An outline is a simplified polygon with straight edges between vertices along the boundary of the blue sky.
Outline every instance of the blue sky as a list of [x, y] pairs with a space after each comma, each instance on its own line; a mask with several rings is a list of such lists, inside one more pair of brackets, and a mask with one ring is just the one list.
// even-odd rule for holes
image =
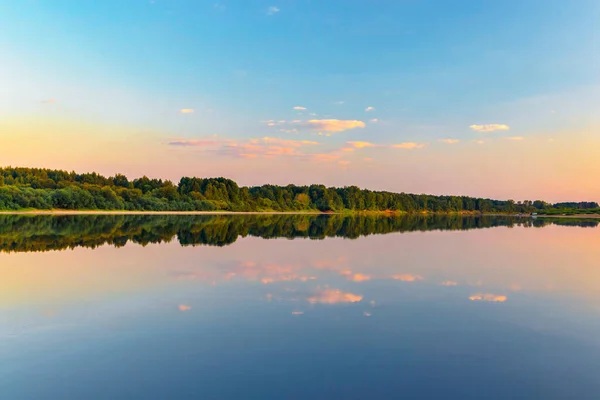
[[[374, 143], [370, 151], [394, 144], [409, 143], [424, 144], [419, 160], [410, 155], [406, 161], [395, 163], [398, 156], [385, 151], [365, 157], [386, 164], [379, 167], [405, 169], [420, 161], [447, 167], [454, 157], [478, 159], [468, 144], [490, 140], [469, 126], [497, 124], [511, 129], [493, 133], [495, 141], [501, 135], [529, 143], [534, 138], [554, 139], [566, 134], [581, 138], [581, 143], [593, 143], [597, 122], [593, 114], [599, 98], [600, 6], [597, 1], [329, 1], [166, 1], [105, 1], [101, 2], [0, 0], [0, 55], [0, 81], [5, 89], [0, 95], [0, 116], [18, 120], [21, 128], [31, 120], [103, 126], [98, 133], [81, 133], [90, 149], [112, 137], [127, 138], [122, 144], [163, 160], [165, 164], [188, 157], [187, 165], [204, 171], [203, 161], [215, 166], [231, 152], [198, 147], [198, 141], [216, 137], [220, 140], [250, 140], [264, 137], [300, 141], [318, 141], [321, 149], [329, 153], [345, 147], [348, 141]], [[284, 176], [265, 176], [255, 160], [245, 159], [237, 168], [211, 169], [206, 173], [234, 175], [247, 183], [283, 182]], [[350, 176], [340, 176], [355, 166], [354, 176], [363, 187], [370, 183], [357, 160], [338, 160], [344, 171], [325, 169], [327, 184], [349, 184]], [[114, 165], [114, 169], [135, 174], [145, 170], [176, 179], [175, 175], [192, 174], [182, 169], [154, 169], [140, 159], [129, 164]], [[364, 122], [364, 126], [321, 135], [309, 120], [333, 120]], [[39, 158], [45, 166], [93, 169], [97, 167], [113, 173], [108, 166], [91, 162], [102, 154], [89, 155], [90, 165], [72, 162], [66, 154], [57, 159]], [[407, 191], [437, 191], [435, 172], [423, 170], [415, 181], [431, 183], [419, 186], [406, 181]], [[480, 175], [472, 185], [462, 181], [459, 191], [484, 195], [483, 180], [495, 178], [497, 169]], [[313, 171], [300, 162], [288, 181], [311, 182]], [[31, 160], [17, 153], [27, 149], [16, 145], [6, 157], [13, 164]], [[167, 149], [174, 139], [194, 141], [193, 149]], [[404, 189], [385, 177], [374, 186], [395, 190]], [[504, 144], [495, 147], [492, 157], [507, 158], [511, 154]], [[41, 140], [60, 139], [62, 134], [55, 126]], [[443, 153], [447, 138], [453, 140], [452, 153]], [[513, 196], [518, 193], [500, 191], [497, 195]], [[268, 162], [299, 162], [295, 158]], [[10, 134], [6, 126], [0, 135]]]

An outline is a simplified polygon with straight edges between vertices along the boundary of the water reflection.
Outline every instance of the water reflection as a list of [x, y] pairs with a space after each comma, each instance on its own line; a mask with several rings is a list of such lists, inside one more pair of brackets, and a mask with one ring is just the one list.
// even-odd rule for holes
[[[400, 393], [407, 398], [489, 398], [594, 399], [600, 388], [600, 267], [600, 229], [583, 229], [569, 220], [514, 220], [503, 218], [416, 218], [280, 216], [260, 217], [111, 217], [4, 217], [0, 238], [0, 360], [0, 392], [8, 398], [121, 398], [124, 392], [132, 398], [201, 398], [228, 399], [255, 398], [395, 398]], [[295, 237], [325, 240], [286, 240]]]
[[167, 243], [176, 239], [182, 246], [197, 245], [226, 246], [234, 243], [239, 237], [254, 236], [267, 239], [276, 238], [300, 238], [323, 239], [329, 237], [341, 237], [353, 239], [368, 235], [402, 232], [446, 230], [466, 230], [499, 227], [543, 227], [553, 225], [588, 227], [597, 227], [600, 221], [569, 219], [538, 219], [483, 216], [463, 217], [456, 215], [412, 216], [399, 217], [379, 215], [330, 215], [278, 215], [260, 216], [256, 215], [236, 216], [212, 215], [199, 216], [151, 215], [87, 215], [55, 216], [0, 215], [0, 251], [7, 252], [47, 251], [83, 247], [93, 248], [106, 244], [121, 248], [130, 241], [138, 244]]

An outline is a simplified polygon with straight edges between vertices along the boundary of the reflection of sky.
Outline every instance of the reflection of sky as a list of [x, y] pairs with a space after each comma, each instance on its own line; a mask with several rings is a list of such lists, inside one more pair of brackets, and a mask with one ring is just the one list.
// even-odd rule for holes
[[[409, 384], [398, 374], [414, 379], [408, 390], [433, 373], [454, 393], [470, 394], [469, 390], [455, 385], [469, 373], [474, 375], [475, 386], [504, 383], [534, 397], [557, 398], [566, 388], [550, 378], [571, 376], [579, 384], [580, 398], [585, 398], [598, 370], [599, 340], [600, 246], [598, 229], [551, 227], [541, 229], [503, 228], [457, 232], [436, 232], [382, 235], [357, 239], [300, 240], [244, 238], [227, 247], [180, 247], [178, 243], [146, 246], [128, 245], [120, 250], [109, 247], [58, 252], [0, 254], [0, 359], [0, 390], [5, 384], [10, 393], [35, 396], [35, 389], [17, 389], [28, 379], [34, 379], [59, 394], [82, 393], [84, 386], [65, 380], [68, 375], [91, 387], [103, 376], [115, 384], [100, 393], [110, 398], [111, 390], [148, 386], [159, 399], [161, 391], [150, 378], [163, 375], [164, 381], [179, 385], [173, 394], [201, 388], [217, 397], [236, 398], [236, 389], [226, 386], [226, 375], [259, 397], [261, 380], [269, 379], [271, 393], [285, 397], [287, 383], [293, 375], [296, 389], [308, 397], [328, 380], [353, 379], [350, 386], [366, 396], [367, 387], [379, 382], [384, 389]], [[527, 380], [538, 383], [539, 392], [528, 392]], [[194, 371], [206, 373], [206, 380], [194, 380]], [[499, 389], [498, 399], [509, 395]], [[344, 395], [331, 387], [331, 395]], [[517, 384], [512, 373], [523, 379]]]

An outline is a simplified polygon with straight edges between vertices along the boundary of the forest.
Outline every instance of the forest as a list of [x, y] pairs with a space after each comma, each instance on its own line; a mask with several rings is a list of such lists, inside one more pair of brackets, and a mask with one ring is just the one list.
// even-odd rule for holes
[[533, 212], [554, 214], [565, 213], [600, 213], [599, 205], [595, 202], [578, 202], [551, 204], [541, 200], [496, 200], [463, 196], [439, 196], [424, 194], [396, 193], [384, 191], [373, 191], [352, 186], [338, 188], [321, 185], [300, 186], [292, 185], [283, 186], [267, 185], [252, 187], [241, 187], [232, 180], [224, 178], [208, 178], [184, 177], [176, 184], [168, 180], [152, 179], [145, 176], [131, 180], [120, 173], [107, 178], [97, 173], [80, 173], [38, 168], [18, 168], [6, 167], [0, 169], [0, 210], [24, 210], [28, 209], [162, 211], [235, 211], [239, 212], [284, 211], [316, 211], [320, 212], [377, 211], [451, 213], [461, 212], [478, 213], [529, 213]]
[[457, 214], [407, 215], [397, 217], [381, 214], [365, 215], [353, 214], [313, 215], [307, 214], [285, 215], [281, 214], [261, 215], [65, 215], [58, 216], [11, 215], [0, 215], [0, 252], [40, 252], [72, 249], [77, 247], [94, 248], [104, 245], [121, 247], [130, 242], [145, 246], [150, 244], [167, 243], [176, 239], [181, 246], [224, 246], [232, 244], [240, 237], [252, 236], [267, 239], [279, 238], [320, 240], [329, 237], [338, 237], [353, 239], [365, 236], [418, 231], [447, 230], [465, 230], [491, 228], [501, 226], [511, 227], [520, 226], [531, 228], [540, 228], [551, 225], [577, 226], [594, 228], [600, 226], [600, 221], [590, 220], [546, 218], [541, 219], [487, 216], [481, 215], [463, 217]]

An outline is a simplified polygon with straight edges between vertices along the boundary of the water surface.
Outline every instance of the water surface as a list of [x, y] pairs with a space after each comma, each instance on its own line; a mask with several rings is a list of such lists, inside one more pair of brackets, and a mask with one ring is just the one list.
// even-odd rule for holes
[[600, 241], [598, 221], [436, 216], [431, 218], [292, 216], [2, 216], [0, 222], [0, 394], [7, 399], [160, 399], [171, 398], [234, 399], [382, 399], [386, 398], [504, 399], [596, 399], [600, 389]]

